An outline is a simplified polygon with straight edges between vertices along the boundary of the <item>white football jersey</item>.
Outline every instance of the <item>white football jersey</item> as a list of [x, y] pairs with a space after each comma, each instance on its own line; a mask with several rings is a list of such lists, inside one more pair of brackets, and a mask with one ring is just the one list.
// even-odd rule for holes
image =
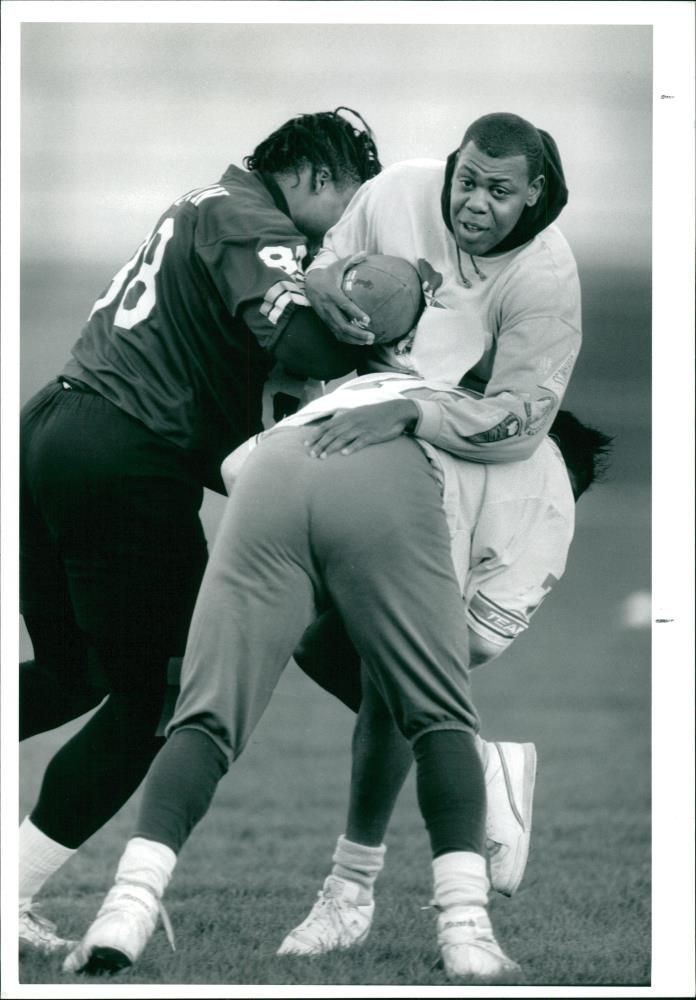
[[[574, 530], [574, 500], [567, 470], [557, 445], [547, 436], [531, 457], [523, 461], [486, 464], [463, 460], [415, 437], [438, 473], [451, 540], [453, 562], [464, 600], [463, 605], [469, 627], [502, 650], [526, 629], [534, 612], [563, 573]], [[285, 428], [303, 425], [325, 418], [330, 413], [422, 393], [463, 392], [416, 376], [382, 372], [359, 377], [316, 399], [295, 414], [240, 446], [223, 462], [222, 475], [229, 492], [246, 458], [262, 438]]]
[[440, 396], [418, 399], [417, 437], [468, 460], [497, 462], [525, 458], [533, 451], [532, 440], [543, 436], [560, 403], [581, 345], [581, 305], [579, 280], [574, 256], [557, 225], [549, 225], [525, 244], [503, 253], [480, 257], [461, 252], [442, 218], [441, 201], [446, 164], [433, 159], [395, 163], [361, 185], [336, 225], [330, 229], [307, 274], [361, 251], [399, 256], [413, 264], [420, 276], [426, 305], [416, 326], [408, 335], [395, 343], [372, 345], [364, 361], [370, 371], [390, 371], [421, 376], [454, 387], [464, 382], [478, 391], [470, 398]]
[[425, 449], [443, 471], [443, 500], [451, 536], [453, 561], [464, 597], [469, 627], [502, 650], [528, 626], [531, 618], [553, 586], [563, 575], [574, 530], [574, 500], [568, 474], [559, 449], [548, 436], [530, 458], [523, 461], [484, 465], [467, 462], [426, 445]]

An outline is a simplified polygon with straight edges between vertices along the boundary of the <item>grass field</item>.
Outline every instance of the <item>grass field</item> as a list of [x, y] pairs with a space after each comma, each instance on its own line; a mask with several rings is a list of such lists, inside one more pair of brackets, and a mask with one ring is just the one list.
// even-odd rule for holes
[[[620, 628], [621, 601], [641, 574], [637, 560], [617, 559], [649, 526], [644, 516], [627, 516], [624, 493], [608, 485], [585, 498], [568, 573], [515, 649], [476, 676], [475, 691], [488, 738], [535, 739], [540, 757], [532, 851], [525, 883], [513, 899], [496, 898], [491, 912], [501, 940], [523, 968], [518, 984], [648, 984], [650, 980], [650, 724], [648, 631]], [[305, 914], [326, 871], [336, 835], [341, 832], [347, 793], [351, 717], [347, 711], [317, 690], [291, 664], [248, 750], [222, 783], [214, 807], [187, 845], [167, 898], [177, 937], [177, 953], [170, 953], [164, 933], [158, 932], [137, 969], [118, 978], [122, 983], [442, 985], [446, 981], [437, 961], [432, 911], [422, 910], [430, 898], [430, 856], [410, 780], [393, 822], [386, 869], [379, 883], [374, 929], [365, 947], [355, 954], [308, 960], [275, 958], [274, 951], [286, 931]], [[46, 912], [66, 933], [77, 935], [89, 924], [109, 883], [134, 817], [135, 799], [47, 885]], [[66, 730], [29, 740], [21, 749], [22, 807], [31, 806], [44, 763]], [[57, 959], [23, 959], [20, 972], [23, 983], [68, 982]]]
[[[574, 397], [588, 400], [578, 411], [617, 435], [614, 480], [590, 493], [578, 506], [578, 526], [566, 576], [540, 610], [530, 631], [501, 659], [476, 675], [474, 688], [486, 738], [535, 740], [540, 761], [531, 856], [525, 881], [514, 899], [494, 898], [491, 913], [500, 941], [523, 968], [515, 982], [524, 985], [648, 985], [650, 981], [650, 630], [622, 626], [622, 607], [629, 594], [649, 588], [650, 517], [647, 418], [638, 418], [635, 400], [645, 400], [645, 384], [627, 375], [621, 399], [598, 377], [608, 369], [589, 348], [585, 381], [573, 386]], [[178, 941], [175, 955], [158, 931], [137, 969], [117, 977], [122, 985], [153, 984], [443, 986], [447, 981], [437, 963], [433, 910], [425, 910], [431, 895], [429, 851], [410, 778], [389, 832], [387, 864], [377, 888], [377, 912], [371, 937], [361, 951], [314, 960], [278, 959], [274, 953], [284, 934], [305, 915], [329, 866], [335, 838], [342, 831], [347, 794], [351, 715], [313, 686], [291, 664], [247, 751], [221, 784], [215, 804], [186, 847], [166, 900]], [[45, 887], [45, 911], [67, 935], [79, 936], [91, 920], [108, 886], [137, 807], [137, 796]], [[23, 396], [37, 388], [62, 361], [94, 293], [108, 277], [108, 272], [80, 299], [52, 278], [51, 327], [40, 289], [25, 287], [23, 318]], [[34, 802], [44, 766], [70, 728], [29, 740], [21, 749], [20, 815]], [[32, 957], [20, 962], [21, 983], [86, 983], [60, 974], [60, 960]], [[613, 309], [646, 307], [630, 290], [611, 300]], [[220, 505], [208, 497], [204, 514], [209, 533], [214, 531]]]

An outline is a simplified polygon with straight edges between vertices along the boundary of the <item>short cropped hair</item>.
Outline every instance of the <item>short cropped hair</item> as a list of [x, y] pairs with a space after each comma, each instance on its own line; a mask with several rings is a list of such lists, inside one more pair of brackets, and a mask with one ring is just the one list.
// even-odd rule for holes
[[[307, 166], [311, 166], [313, 180], [318, 170], [327, 168], [338, 187], [350, 182], [361, 183], [378, 174], [382, 169], [373, 132], [359, 113], [347, 107], [338, 107], [334, 111], [299, 115], [289, 120], [258, 145], [251, 155], [245, 157], [243, 163], [248, 170], [282, 174], [297, 172]], [[359, 121], [358, 127], [340, 113], [347, 112]]]
[[576, 501], [594, 482], [601, 482], [605, 477], [609, 466], [613, 437], [597, 429], [584, 424], [568, 410], [559, 410], [549, 430], [549, 436], [557, 442], [573, 482], [573, 489]]
[[460, 149], [472, 140], [480, 151], [494, 158], [520, 155], [524, 155], [527, 162], [529, 181], [543, 173], [544, 154], [542, 141], [538, 131], [529, 121], [510, 113], [491, 113], [476, 120], [466, 129]]

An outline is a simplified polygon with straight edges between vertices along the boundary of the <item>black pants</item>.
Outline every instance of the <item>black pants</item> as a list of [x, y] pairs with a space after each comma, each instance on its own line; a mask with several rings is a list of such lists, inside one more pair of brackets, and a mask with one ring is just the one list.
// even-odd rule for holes
[[[50, 764], [34, 818], [44, 832], [68, 846], [77, 846], [121, 806], [140, 782], [160, 742], [153, 739], [162, 707], [168, 657], [183, 653], [189, 621], [207, 558], [207, 547], [198, 514], [204, 492], [187, 453], [153, 433], [97, 394], [66, 388], [58, 380], [40, 391], [23, 409], [21, 420], [20, 588], [22, 613], [34, 648], [34, 660], [22, 665], [20, 676], [20, 737], [55, 727], [109, 697], [85, 728]], [[52, 816], [64, 815], [55, 828]]]

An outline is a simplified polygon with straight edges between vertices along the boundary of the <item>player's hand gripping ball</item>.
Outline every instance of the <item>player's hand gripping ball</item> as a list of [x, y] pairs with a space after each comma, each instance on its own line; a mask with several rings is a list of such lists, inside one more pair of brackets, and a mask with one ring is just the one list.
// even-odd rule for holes
[[369, 328], [375, 336], [374, 343], [389, 343], [401, 339], [413, 329], [419, 317], [423, 303], [422, 285], [418, 273], [409, 262], [396, 256], [373, 254], [349, 268], [344, 275], [342, 289], [345, 294], [370, 317]]

